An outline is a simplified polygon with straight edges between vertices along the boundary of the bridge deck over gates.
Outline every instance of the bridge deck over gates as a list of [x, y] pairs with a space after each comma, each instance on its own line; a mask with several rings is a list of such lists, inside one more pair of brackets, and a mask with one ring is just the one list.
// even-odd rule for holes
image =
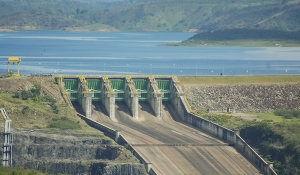
[[64, 90], [72, 103], [77, 101], [81, 104], [86, 116], [90, 117], [91, 111], [91, 106], [92, 102], [100, 102], [105, 108], [110, 117], [114, 118], [114, 102], [124, 102], [131, 109], [131, 113], [137, 118], [138, 114], [137, 106], [139, 101], [144, 102], [148, 102], [152, 108], [157, 117], [161, 117], [161, 109], [162, 101], [171, 101], [172, 99], [178, 92], [174, 90], [175, 85], [176, 87], [177, 78], [173, 77], [163, 76], [156, 77], [138, 76], [131, 77], [111, 76], [87, 76], [64, 77], [53, 77], [56, 79], [60, 78], [60, 82], [64, 84]]

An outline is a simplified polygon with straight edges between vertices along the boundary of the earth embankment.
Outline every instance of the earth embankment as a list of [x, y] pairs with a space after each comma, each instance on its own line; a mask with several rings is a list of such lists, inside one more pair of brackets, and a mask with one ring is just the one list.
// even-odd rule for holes
[[300, 104], [300, 84], [294, 84], [283, 83], [279, 84], [249, 84], [227, 85], [183, 85], [185, 93], [190, 104], [193, 109], [202, 109], [212, 111], [222, 111], [227, 108], [232, 108], [236, 111], [245, 112], [268, 112], [273, 111], [277, 109], [285, 109], [290, 110], [299, 108]]

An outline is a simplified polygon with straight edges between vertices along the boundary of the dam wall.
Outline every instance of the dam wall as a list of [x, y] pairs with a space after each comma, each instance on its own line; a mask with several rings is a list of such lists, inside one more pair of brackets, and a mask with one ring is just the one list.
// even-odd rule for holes
[[298, 109], [300, 105], [300, 90], [300, 84], [247, 84], [243, 85], [184, 85], [184, 91], [186, 92], [186, 96], [190, 104], [193, 109], [201, 109], [208, 110], [211, 112], [224, 112], [227, 108], [231, 108], [238, 112], [271, 112], [277, 109], [284, 109], [289, 110]]

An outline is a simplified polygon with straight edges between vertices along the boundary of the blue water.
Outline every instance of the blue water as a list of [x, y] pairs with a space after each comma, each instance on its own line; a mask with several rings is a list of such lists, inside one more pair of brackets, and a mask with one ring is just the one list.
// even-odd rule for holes
[[[183, 47], [159, 46], [160, 44], [171, 43], [175, 43], [185, 40], [194, 35], [194, 33], [177, 33], [173, 32], [145, 33], [135, 33], [113, 32], [104, 33], [88, 32], [39, 31], [26, 31], [22, 32], [0, 32], [0, 73], [7, 73], [7, 60], [8, 56], [18, 56], [22, 59], [21, 66], [21, 74], [98, 74], [102, 75], [107, 74], [111, 75], [116, 74], [128, 75], [139, 74], [166, 75], [188, 75], [192, 76], [209, 75], [264, 75], [287, 74], [299, 74], [300, 70], [300, 48], [282, 48], [278, 47], [274, 48], [252, 47]], [[10, 65], [14, 73], [17, 69], [17, 65]]]

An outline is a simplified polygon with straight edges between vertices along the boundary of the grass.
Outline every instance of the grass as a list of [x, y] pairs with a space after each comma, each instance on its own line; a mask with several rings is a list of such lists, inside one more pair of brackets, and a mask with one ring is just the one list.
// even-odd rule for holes
[[187, 84], [208, 85], [226, 85], [231, 84], [229, 85], [236, 84], [268, 84], [289, 83], [300, 83], [300, 76], [298, 75], [280, 75], [276, 76], [179, 76], [178, 79], [181, 83], [182, 84]]
[[0, 175], [49, 175], [48, 173], [44, 173], [40, 171], [34, 170], [30, 170], [17, 167], [12, 168], [6, 167], [0, 167]]
[[45, 102], [37, 102], [31, 99], [24, 100], [20, 98], [13, 98], [14, 94], [12, 93], [0, 93], [0, 107], [5, 108], [9, 116], [12, 120], [12, 125], [14, 128], [37, 129], [41, 129], [55, 131], [71, 133], [87, 133], [93, 135], [100, 135], [102, 138], [104, 134], [90, 127], [76, 115], [76, 112], [65, 104], [58, 104], [58, 112], [54, 111], [51, 107], [49, 103]]
[[283, 117], [279, 116], [277, 116], [273, 113], [251, 113], [255, 115], [259, 118], [259, 119], [271, 121], [271, 120], [275, 122], [281, 122], [285, 119]]

